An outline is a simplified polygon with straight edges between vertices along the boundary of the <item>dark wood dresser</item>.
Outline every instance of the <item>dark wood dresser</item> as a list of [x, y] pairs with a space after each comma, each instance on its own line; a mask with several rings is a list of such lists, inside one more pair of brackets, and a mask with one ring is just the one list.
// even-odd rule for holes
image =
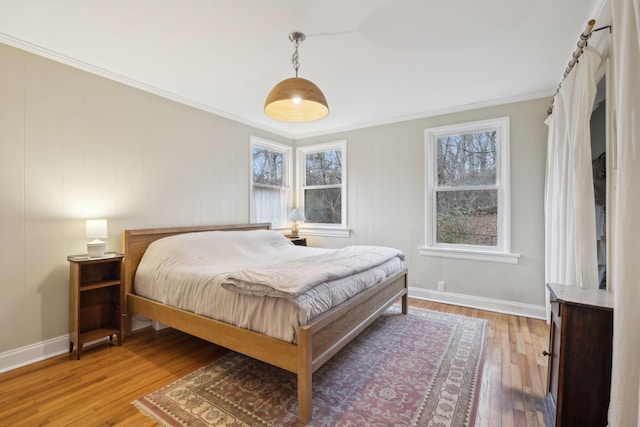
[[601, 427], [607, 425], [607, 415], [610, 395], [613, 328], [613, 297], [608, 291], [596, 289], [584, 289], [574, 286], [547, 284], [551, 297], [551, 317], [549, 351], [542, 353], [549, 357], [546, 395], [544, 401], [545, 421], [548, 427], [555, 426], [594, 426]]

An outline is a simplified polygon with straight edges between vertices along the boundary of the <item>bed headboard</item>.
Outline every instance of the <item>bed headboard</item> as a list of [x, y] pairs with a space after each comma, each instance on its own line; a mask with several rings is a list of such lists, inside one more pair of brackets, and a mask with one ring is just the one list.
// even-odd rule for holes
[[245, 224], [223, 225], [181, 227], [126, 230], [123, 231], [122, 248], [124, 255], [124, 289], [125, 295], [133, 292], [133, 282], [137, 268], [146, 249], [152, 242], [161, 238], [173, 235], [195, 232], [212, 231], [226, 231], [233, 230], [237, 231], [248, 230], [269, 230], [271, 227], [270, 223], [258, 223], [254, 224]]

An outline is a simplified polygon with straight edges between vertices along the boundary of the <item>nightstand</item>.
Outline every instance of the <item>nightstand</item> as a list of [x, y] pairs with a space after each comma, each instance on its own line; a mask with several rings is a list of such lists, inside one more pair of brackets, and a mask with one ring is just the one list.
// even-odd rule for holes
[[303, 246], [307, 246], [307, 239], [304, 237], [293, 237], [289, 235], [285, 235], [294, 245]]
[[76, 358], [79, 360], [83, 345], [87, 342], [108, 336], [111, 343], [115, 334], [118, 346], [122, 344], [123, 319], [123, 310], [122, 265], [123, 255], [115, 253], [106, 253], [104, 257], [98, 258], [90, 258], [86, 255], [77, 255], [69, 256], [70, 266], [70, 354], [76, 349]]

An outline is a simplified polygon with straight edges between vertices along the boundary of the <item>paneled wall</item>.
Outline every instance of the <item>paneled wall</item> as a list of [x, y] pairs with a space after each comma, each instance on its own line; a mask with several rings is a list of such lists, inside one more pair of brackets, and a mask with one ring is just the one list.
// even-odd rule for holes
[[249, 221], [249, 136], [254, 135], [289, 144], [290, 140], [223, 118], [0, 44], [0, 253], [0, 353], [41, 342], [68, 334], [68, 254], [86, 253], [84, 219], [100, 217], [108, 218], [109, 234], [107, 250], [120, 250], [122, 229], [186, 225], [240, 223]]
[[[413, 294], [439, 300], [513, 312], [544, 315], [544, 223], [543, 200], [547, 128], [544, 124], [549, 98], [541, 99], [467, 111], [357, 130], [296, 141], [297, 146], [347, 139], [348, 175], [348, 224], [352, 231], [350, 238], [310, 238], [311, 244], [338, 248], [347, 244], [381, 244], [400, 248], [406, 253], [410, 285], [415, 288]], [[511, 243], [512, 251], [521, 255], [517, 265], [427, 257], [418, 254], [418, 247], [425, 243], [425, 155], [424, 130], [428, 128], [495, 118], [510, 116], [511, 144]], [[438, 281], [446, 281], [446, 293], [436, 292]]]

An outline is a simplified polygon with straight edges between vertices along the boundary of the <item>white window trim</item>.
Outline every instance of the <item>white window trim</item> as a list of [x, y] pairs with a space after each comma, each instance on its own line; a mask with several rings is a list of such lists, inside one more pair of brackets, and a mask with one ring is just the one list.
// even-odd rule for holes
[[[284, 144], [278, 143], [254, 136], [250, 136], [249, 163], [250, 202], [249, 200], [250, 210], [250, 223], [254, 217], [254, 210], [252, 192], [253, 194], [253, 147], [258, 147], [267, 149], [273, 151], [285, 153], [285, 170], [283, 174], [285, 180], [284, 187], [289, 191], [288, 204], [285, 211], [290, 212], [293, 208], [292, 198], [293, 168], [293, 147]], [[290, 229], [288, 221], [282, 224], [272, 224], [272, 229], [279, 231]]]
[[[427, 186], [425, 196], [425, 245], [418, 247], [420, 255], [438, 257], [518, 264], [519, 254], [511, 253], [510, 212], [510, 124], [509, 117], [499, 118], [425, 129], [425, 181]], [[499, 143], [497, 147], [497, 166], [496, 175], [498, 195], [498, 243], [497, 247], [436, 243], [436, 208], [434, 188], [436, 184], [437, 160], [436, 143], [438, 138], [446, 135], [481, 131], [487, 129], [496, 129], [499, 133]]]
[[297, 207], [304, 209], [304, 190], [306, 157], [307, 153], [336, 150], [342, 151], [342, 179], [341, 194], [342, 198], [341, 207], [341, 212], [342, 224], [326, 224], [302, 223], [299, 231], [303, 234], [313, 236], [338, 237], [349, 237], [350, 233], [347, 223], [347, 152], [346, 139], [333, 142], [317, 144], [306, 146], [296, 148], [296, 165], [297, 179], [296, 183], [297, 193]]

